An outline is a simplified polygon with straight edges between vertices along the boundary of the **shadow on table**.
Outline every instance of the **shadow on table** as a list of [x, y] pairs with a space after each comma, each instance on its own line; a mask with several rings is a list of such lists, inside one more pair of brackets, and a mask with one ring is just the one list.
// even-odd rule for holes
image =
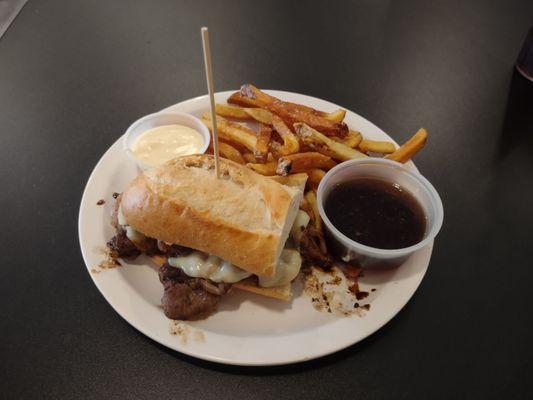
[[[409, 306], [407, 305], [402, 311], [384, 326], [376, 332], [360, 342], [340, 351], [326, 356], [311, 360], [292, 364], [276, 366], [240, 366], [221, 364], [209, 361], [202, 360], [177, 352], [162, 345], [150, 339], [154, 345], [164, 352], [179, 360], [189, 363], [198, 367], [225, 373], [234, 374], [256, 376], [292, 374], [320, 368], [339, 362], [356, 354], [364, 348], [370, 346], [375, 342], [380, 340], [381, 336], [386, 334], [390, 330], [394, 330], [397, 323], [401, 323], [401, 319], [409, 314]], [[143, 335], [140, 332], [136, 331], [139, 335]]]
[[509, 91], [500, 138], [498, 159], [504, 158], [509, 154], [518, 146], [527, 146], [533, 149], [533, 83], [525, 78], [515, 69], [513, 69]]

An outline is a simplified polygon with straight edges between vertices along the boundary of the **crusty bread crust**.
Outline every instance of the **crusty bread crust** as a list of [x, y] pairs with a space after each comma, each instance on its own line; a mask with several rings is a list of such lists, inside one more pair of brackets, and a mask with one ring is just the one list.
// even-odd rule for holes
[[274, 276], [277, 262], [286, 240], [288, 230], [294, 221], [295, 215], [302, 197], [302, 190], [298, 187], [280, 184], [241, 165], [225, 159], [220, 159], [221, 177], [216, 179], [214, 167], [214, 158], [209, 155], [194, 155], [174, 159], [135, 178], [123, 192], [121, 202], [122, 213], [131, 227], [147, 236], [210, 253], [256, 275]]

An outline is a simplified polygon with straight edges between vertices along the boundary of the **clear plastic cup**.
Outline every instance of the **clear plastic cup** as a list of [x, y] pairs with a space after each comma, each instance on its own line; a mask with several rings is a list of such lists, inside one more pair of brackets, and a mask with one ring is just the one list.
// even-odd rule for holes
[[[394, 161], [378, 158], [363, 158], [344, 162], [331, 169], [320, 182], [317, 194], [318, 209], [325, 226], [326, 237], [330, 250], [347, 262], [354, 262], [365, 268], [388, 267], [399, 266], [411, 255], [418, 250], [423, 248], [436, 237], [442, 225], [443, 219], [443, 209], [442, 202], [437, 192], [430, 182], [419, 173], [409, 169], [404, 165]], [[426, 229], [423, 239], [418, 243], [409, 247], [398, 249], [380, 249], [364, 245], [353, 240], [343, 234], [332, 224], [324, 210], [324, 204], [335, 185], [358, 178], [372, 178], [397, 184], [411, 193], [420, 204], [426, 216]]]

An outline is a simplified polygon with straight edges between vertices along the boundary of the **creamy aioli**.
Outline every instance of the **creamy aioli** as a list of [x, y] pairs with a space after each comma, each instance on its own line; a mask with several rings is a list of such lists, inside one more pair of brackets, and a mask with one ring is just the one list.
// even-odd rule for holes
[[205, 143], [203, 137], [198, 131], [186, 126], [185, 125], [166, 125], [153, 128], [141, 134], [132, 145], [132, 151], [135, 157], [144, 163], [153, 166], [159, 165], [173, 158], [181, 156], [195, 154], [200, 152]]

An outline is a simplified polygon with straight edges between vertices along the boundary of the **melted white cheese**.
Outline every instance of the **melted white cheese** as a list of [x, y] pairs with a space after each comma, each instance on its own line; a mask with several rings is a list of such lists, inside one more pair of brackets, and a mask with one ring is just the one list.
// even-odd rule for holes
[[122, 212], [121, 205], [119, 205], [117, 213], [117, 221], [120, 226], [127, 226], [128, 224], [126, 221], [124, 216]]
[[186, 256], [168, 258], [168, 263], [175, 267], [181, 268], [188, 276], [200, 278], [205, 278], [215, 282], [235, 283], [252, 275], [252, 274], [239, 268], [228, 262], [223, 260], [216, 256], [212, 255], [208, 255], [202, 252], [196, 251]]
[[297, 250], [284, 248], [281, 254], [276, 269], [276, 273], [273, 277], [258, 276], [259, 286], [264, 287], [282, 286], [290, 283], [299, 273], [302, 261], [300, 254]]
[[295, 220], [291, 228], [290, 235], [293, 240], [297, 243], [301, 242], [300, 241], [303, 230], [306, 228], [310, 220], [309, 216], [306, 212], [302, 210], [298, 210]]
[[126, 232], [126, 235], [132, 242], [137, 243], [141, 243], [145, 241], [146, 240], [146, 236], [130, 227], [126, 221], [122, 211], [120, 204], [119, 207], [117, 211], [117, 220], [118, 224], [124, 228]]
[[[252, 275], [251, 273], [237, 267], [232, 264], [213, 255], [208, 255], [199, 251], [195, 251], [186, 256], [168, 258], [168, 263], [173, 266], [182, 269], [187, 275], [192, 277], [209, 279], [215, 282], [235, 283], [244, 279]], [[276, 274], [271, 277], [258, 276], [260, 286], [265, 287], [282, 286], [288, 284], [298, 275], [301, 265], [302, 260], [298, 251], [293, 249], [284, 249], [281, 254], [276, 270]]]

